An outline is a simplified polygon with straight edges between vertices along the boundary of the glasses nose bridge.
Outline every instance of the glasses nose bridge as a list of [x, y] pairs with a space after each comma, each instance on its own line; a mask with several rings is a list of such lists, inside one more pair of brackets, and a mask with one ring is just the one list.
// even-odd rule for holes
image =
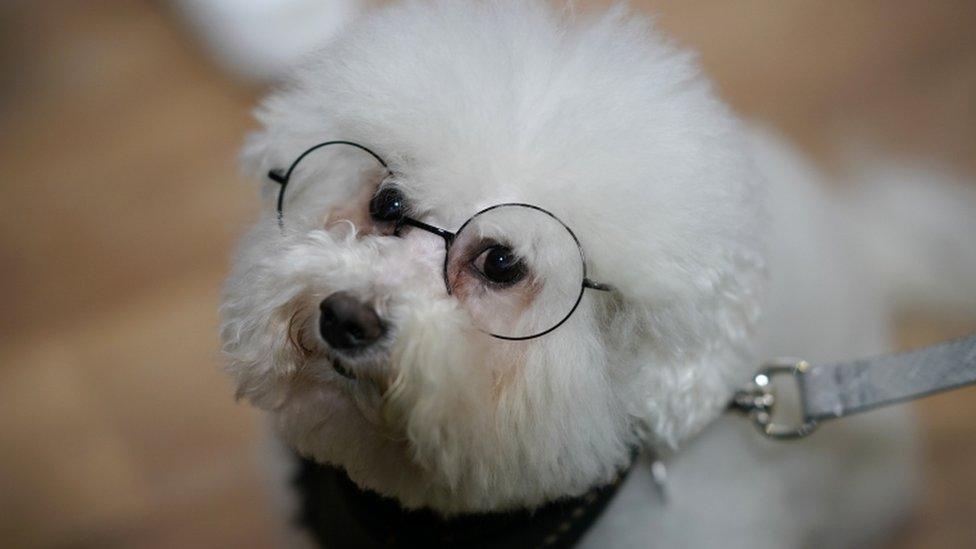
[[449, 250], [456, 237], [455, 233], [420, 221], [406, 216], [400, 218], [397, 222], [394, 234], [398, 236], [403, 226], [411, 226], [425, 231], [440, 237], [445, 241], [445, 253]]

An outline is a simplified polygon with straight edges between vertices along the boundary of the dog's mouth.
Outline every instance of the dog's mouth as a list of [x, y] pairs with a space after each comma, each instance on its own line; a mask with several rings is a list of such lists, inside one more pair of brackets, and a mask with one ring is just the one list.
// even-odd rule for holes
[[352, 380], [357, 380], [356, 376], [351, 369], [346, 367], [338, 357], [332, 355], [331, 360], [332, 368], [341, 376], [347, 379]]
[[343, 350], [327, 348], [321, 351], [324, 359], [320, 366], [330, 366], [333, 372], [347, 382], [355, 382], [356, 386], [364, 385], [374, 385], [380, 389], [385, 389], [390, 383], [389, 374], [389, 356], [385, 349], [379, 349], [349, 353]]
[[[389, 372], [388, 357], [372, 353], [356, 353], [350, 356], [340, 351], [329, 349], [324, 353], [328, 366], [331, 366], [332, 372], [322, 371], [327, 375], [321, 378], [325, 383], [343, 392], [354, 404], [365, 419], [389, 438], [398, 438], [382, 416], [383, 402], [392, 382]], [[320, 368], [326, 369], [326, 363], [321, 363]]]

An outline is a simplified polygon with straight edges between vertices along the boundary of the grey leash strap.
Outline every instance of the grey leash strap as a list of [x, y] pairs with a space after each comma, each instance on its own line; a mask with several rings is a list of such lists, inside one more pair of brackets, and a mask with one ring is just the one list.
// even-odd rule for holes
[[[754, 377], [751, 386], [736, 393], [731, 408], [748, 414], [764, 434], [773, 438], [787, 439], [803, 437], [813, 431], [820, 422], [918, 398], [976, 383], [976, 334], [970, 336], [907, 352], [834, 364], [812, 365], [802, 360], [782, 359], [767, 365]], [[775, 397], [771, 390], [771, 378], [780, 374], [791, 374], [798, 383], [803, 411], [802, 421], [796, 425], [786, 426], [774, 423], [772, 419]]]

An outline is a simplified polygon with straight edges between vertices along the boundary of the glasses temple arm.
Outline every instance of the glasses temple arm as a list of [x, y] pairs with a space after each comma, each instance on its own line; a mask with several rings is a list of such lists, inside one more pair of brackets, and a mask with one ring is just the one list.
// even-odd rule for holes
[[610, 285], [596, 282], [588, 278], [584, 278], [583, 283], [583, 287], [601, 291], [605, 291], [609, 292], [616, 291], [614, 287]]
[[283, 205], [284, 193], [288, 183], [288, 174], [278, 169], [273, 169], [268, 172], [267, 177], [280, 185], [276, 205], [277, 217], [279, 228], [283, 228]]
[[268, 178], [283, 186], [287, 185], [288, 179], [287, 175], [284, 170], [276, 169], [271, 169], [267, 174]]

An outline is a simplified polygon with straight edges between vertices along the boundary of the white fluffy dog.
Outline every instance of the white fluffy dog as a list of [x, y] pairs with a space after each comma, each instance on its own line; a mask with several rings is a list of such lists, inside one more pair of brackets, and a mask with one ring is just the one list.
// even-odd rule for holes
[[[745, 420], [722, 416], [734, 390], [744, 384], [765, 358], [788, 353], [816, 362], [875, 352], [887, 347], [885, 286], [869, 271], [853, 224], [802, 162], [778, 143], [739, 123], [700, 73], [694, 57], [670, 44], [644, 19], [622, 8], [584, 15], [526, 0], [405, 2], [368, 15], [315, 55], [259, 111], [263, 129], [251, 137], [244, 155], [249, 171], [260, 177], [274, 169], [279, 176], [308, 148], [333, 139], [359, 143], [318, 148], [290, 174], [280, 222], [273, 205], [280, 184], [267, 181], [267, 210], [242, 242], [222, 307], [222, 337], [239, 396], [270, 412], [279, 438], [302, 454], [340, 468], [360, 487], [394, 499], [407, 509], [428, 508], [445, 518], [535, 508], [606, 485], [630, 465], [635, 448], [662, 458], [669, 468], [666, 499], [655, 489], [646, 458], [639, 459], [621, 488], [581, 541], [595, 547], [776, 547], [856, 545], [876, 539], [909, 503], [913, 487], [912, 424], [897, 410], [836, 422], [802, 443], [765, 441]], [[576, 309], [559, 327], [535, 339], [509, 340], [486, 334], [485, 323], [519, 327], [528, 315], [562, 319], [567, 297], [546, 295], [546, 285], [576, 274], [563, 249], [546, 240], [519, 242], [538, 215], [479, 230], [482, 247], [445, 268], [445, 237], [397, 220], [399, 215], [455, 233], [474, 213], [504, 202], [541, 206], [572, 230], [585, 256], [586, 276], [613, 290], [586, 289]], [[545, 539], [558, 545], [560, 530]]]

